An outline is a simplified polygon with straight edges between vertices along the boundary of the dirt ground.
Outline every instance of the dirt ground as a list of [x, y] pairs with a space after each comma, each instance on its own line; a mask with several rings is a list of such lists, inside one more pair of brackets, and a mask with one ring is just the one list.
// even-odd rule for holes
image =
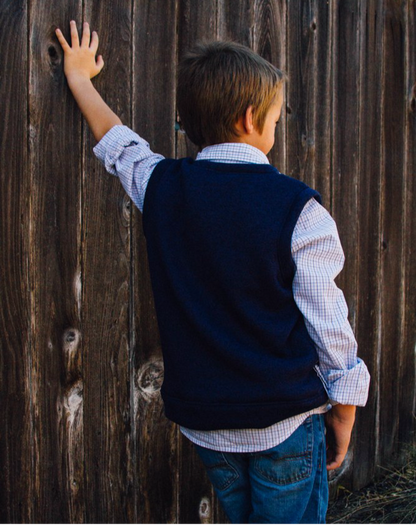
[[403, 523], [411, 524], [416, 523], [416, 447], [408, 452], [408, 460], [403, 468], [395, 470], [383, 469], [385, 475], [375, 482], [356, 492], [349, 491], [343, 487], [339, 487], [340, 495], [337, 500], [329, 505], [327, 516], [327, 523]]

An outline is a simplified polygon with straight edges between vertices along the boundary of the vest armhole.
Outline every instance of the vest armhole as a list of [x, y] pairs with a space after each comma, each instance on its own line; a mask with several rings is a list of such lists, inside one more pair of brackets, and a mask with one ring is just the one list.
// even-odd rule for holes
[[143, 232], [146, 238], [146, 225], [147, 223], [149, 203], [152, 199], [153, 193], [158, 182], [162, 176], [166, 171], [174, 163], [179, 161], [176, 159], [166, 158], [158, 162], [152, 172], [148, 181], [144, 197], [143, 205], [142, 220], [142, 224]]
[[297, 194], [288, 214], [281, 233], [279, 244], [283, 249], [283, 253], [278, 255], [281, 271], [281, 276], [284, 283], [288, 283], [292, 282], [296, 270], [296, 266], [292, 256], [291, 244], [293, 232], [299, 217], [306, 203], [313, 197], [317, 200], [319, 204], [322, 204], [322, 199], [320, 193], [309, 187], [307, 187]]

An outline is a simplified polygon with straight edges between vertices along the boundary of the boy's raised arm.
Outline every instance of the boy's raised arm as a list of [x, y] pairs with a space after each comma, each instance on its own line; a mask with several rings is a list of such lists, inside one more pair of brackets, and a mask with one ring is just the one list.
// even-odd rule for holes
[[90, 31], [89, 24], [85, 21], [81, 43], [79, 43], [78, 33], [75, 21], [70, 21], [72, 48], [67, 42], [59, 28], [57, 28], [55, 32], [64, 52], [64, 72], [72, 93], [92, 132], [97, 142], [115, 125], [119, 124], [122, 125], [120, 118], [109, 108], [93, 85], [91, 79], [100, 72], [104, 64], [101, 54], [96, 62], [95, 57], [98, 46], [98, 34], [94, 31], [90, 42]]

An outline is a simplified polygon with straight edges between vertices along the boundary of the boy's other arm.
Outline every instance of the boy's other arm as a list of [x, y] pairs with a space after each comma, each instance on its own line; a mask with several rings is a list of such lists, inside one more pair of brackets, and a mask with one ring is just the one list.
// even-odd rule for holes
[[325, 424], [327, 432], [326, 436], [327, 450], [327, 470], [332, 470], [340, 467], [347, 453], [353, 427], [355, 421], [356, 405], [349, 405], [335, 404], [325, 415]]
[[339, 274], [343, 267], [345, 259], [335, 222], [325, 208], [313, 198], [305, 205], [299, 218], [292, 236], [292, 254], [296, 267], [293, 283], [294, 298], [305, 319], [305, 325], [316, 346], [319, 362], [316, 370], [327, 391], [332, 408], [325, 416], [327, 432], [327, 469], [331, 470], [340, 466], [347, 452], [355, 417], [356, 406], [364, 406], [367, 400], [370, 378], [366, 365], [357, 355], [357, 343], [348, 320], [348, 310], [344, 295], [334, 282], [335, 277]]
[[81, 45], [79, 41], [78, 33], [75, 21], [71, 20], [70, 25], [71, 38], [72, 48], [67, 42], [59, 28], [57, 28], [55, 32], [64, 52], [64, 72], [66, 76], [68, 84], [77, 103], [94, 135], [95, 139], [98, 141], [115, 125], [122, 124], [121, 120], [109, 107], [104, 101], [92, 84], [91, 79], [100, 72], [104, 64], [101, 54], [96, 63], [95, 56], [98, 46], [98, 35], [94, 30], [90, 45], [90, 31], [88, 22], [84, 23]]

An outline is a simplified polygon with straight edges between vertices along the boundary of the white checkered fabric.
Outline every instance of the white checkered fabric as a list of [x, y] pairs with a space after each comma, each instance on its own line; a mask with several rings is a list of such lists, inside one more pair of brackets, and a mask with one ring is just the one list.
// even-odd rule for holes
[[[192, 441], [207, 448], [230, 452], [254, 452], [274, 447], [290, 436], [310, 414], [324, 413], [337, 403], [364, 406], [368, 397], [370, 375], [364, 362], [357, 355], [357, 344], [348, 319], [348, 308], [342, 291], [336, 286], [334, 279], [342, 270], [345, 258], [335, 222], [326, 209], [313, 198], [306, 204], [299, 217], [292, 236], [292, 253], [296, 266], [293, 288], [295, 302], [304, 316], [307, 329], [316, 346], [320, 365], [315, 367], [328, 393], [329, 403], [310, 411], [294, 416], [263, 429], [234, 429], [203, 431], [180, 427], [181, 432]], [[156, 164], [165, 157], [152, 152], [146, 141], [125, 125], [116, 125], [107, 132], [92, 150], [109, 174], [118, 176], [125, 190], [137, 207], [142, 211], [147, 183]], [[269, 163], [266, 155], [255, 147], [241, 143], [224, 143], [204, 148], [195, 159], [229, 163]]]

